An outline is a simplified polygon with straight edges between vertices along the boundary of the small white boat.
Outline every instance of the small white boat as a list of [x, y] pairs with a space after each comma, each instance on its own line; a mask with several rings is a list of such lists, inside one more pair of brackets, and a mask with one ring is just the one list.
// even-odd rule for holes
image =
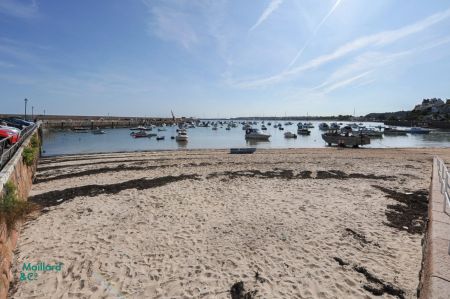
[[285, 138], [297, 138], [297, 135], [293, 133], [288, 131], [289, 132], [285, 132], [284, 135]]
[[181, 128], [178, 132], [178, 133], [175, 139], [177, 140], [175, 141], [184, 141], [182, 142], [188, 141], [188, 136], [186, 130], [182, 129]]
[[256, 129], [250, 128], [246, 130], [245, 139], [263, 140], [268, 140], [271, 136], [270, 134], [266, 134], [260, 133], [258, 129]]

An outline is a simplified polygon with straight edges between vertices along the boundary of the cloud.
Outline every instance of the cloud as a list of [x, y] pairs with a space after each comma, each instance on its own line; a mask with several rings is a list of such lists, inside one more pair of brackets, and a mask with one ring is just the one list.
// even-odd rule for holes
[[179, 44], [186, 49], [191, 49], [196, 43], [197, 45], [199, 39], [191, 21], [191, 16], [188, 14], [175, 7], [163, 6], [158, 6], [149, 1], [142, 1], [147, 7], [151, 17], [148, 23], [150, 33], [165, 41], [172, 41]]
[[[376, 80], [375, 71], [392, 64], [399, 63], [403, 58], [444, 45], [450, 42], [450, 36], [445, 37], [429, 42], [425, 45], [394, 53], [366, 52], [356, 57], [352, 62], [341, 67], [332, 73], [332, 75], [319, 85], [313, 88], [312, 90], [321, 92], [326, 94], [336, 89], [355, 83], [366, 85]], [[373, 75], [368, 79], [369, 75]], [[366, 80], [360, 80], [364, 78]]]
[[296, 55], [289, 64], [287, 68], [288, 69], [296, 63], [297, 61], [301, 56], [304, 50], [308, 47], [312, 40], [316, 35], [322, 26], [326, 21], [333, 13], [343, 0], [336, 0], [336, 1], [332, 7], [329, 11], [321, 21], [315, 28], [312, 34], [301, 49], [298, 51]]
[[26, 1], [26, 3], [16, 0], [0, 0], [0, 14], [8, 15], [20, 18], [29, 19], [34, 18], [38, 16], [38, 6], [36, 0]]
[[415, 23], [394, 30], [386, 31], [358, 38], [339, 47], [331, 53], [320, 56], [313, 59], [300, 66], [286, 70], [278, 74], [264, 78], [242, 81], [234, 83], [238, 87], [244, 87], [244, 88], [261, 86], [278, 83], [285, 80], [292, 78], [305, 71], [317, 68], [323, 65], [341, 58], [351, 53], [371, 46], [376, 47], [384, 46], [390, 44], [414, 34], [422, 31], [450, 17], [450, 9], [435, 14]]
[[271, 2], [269, 4], [263, 12], [257, 21], [249, 30], [249, 32], [253, 31], [254, 30], [259, 26], [274, 12], [278, 9], [281, 4], [282, 4], [283, 0], [271, 0]]

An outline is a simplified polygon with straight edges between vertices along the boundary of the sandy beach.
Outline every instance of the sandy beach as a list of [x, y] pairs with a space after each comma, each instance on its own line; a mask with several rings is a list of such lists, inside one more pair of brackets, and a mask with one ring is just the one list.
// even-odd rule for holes
[[[144, 152], [70, 156], [42, 158], [30, 198], [44, 207], [40, 214], [26, 222], [20, 235], [13, 272], [16, 280], [10, 292], [12, 298], [245, 298], [238, 295], [247, 294], [248, 298], [416, 298], [422, 255], [421, 241], [423, 237], [433, 155], [437, 154], [450, 163], [450, 151], [446, 149], [313, 149], [259, 150], [253, 155], [231, 155], [221, 150]], [[19, 281], [23, 264], [39, 262], [50, 264], [63, 263], [61, 271], [39, 272], [36, 281]]]

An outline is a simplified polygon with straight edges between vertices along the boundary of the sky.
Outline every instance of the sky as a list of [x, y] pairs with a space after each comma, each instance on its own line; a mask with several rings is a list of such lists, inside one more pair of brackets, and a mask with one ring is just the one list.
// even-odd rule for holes
[[177, 116], [208, 117], [329, 115], [410, 110], [424, 98], [450, 98], [450, 1], [396, 0], [165, 0], [85, 0], [69, 1], [47, 0], [0, 0], [0, 113], [24, 113], [24, 98], [28, 99], [28, 112], [33, 105], [35, 114], [95, 115], [170, 117], [171, 109]]

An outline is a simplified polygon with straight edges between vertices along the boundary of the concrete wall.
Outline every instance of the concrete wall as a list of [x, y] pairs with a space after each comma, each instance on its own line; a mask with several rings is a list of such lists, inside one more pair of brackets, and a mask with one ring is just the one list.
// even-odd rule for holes
[[[39, 136], [37, 131], [28, 138], [17, 151], [10, 161], [8, 162], [0, 173], [0, 194], [3, 193], [4, 184], [9, 180], [16, 184], [18, 195], [21, 200], [26, 200], [32, 185], [32, 181], [36, 170], [37, 162], [38, 158], [33, 166], [27, 166], [23, 161], [22, 154], [24, 146], [25, 147], [29, 144], [31, 137], [35, 134]], [[13, 279], [11, 269], [11, 265], [14, 255], [13, 253], [17, 243], [20, 227], [20, 223], [17, 224], [15, 229], [8, 231], [6, 224], [4, 219], [0, 218], [0, 299], [3, 299], [7, 298], [10, 283]]]
[[[424, 299], [450, 299], [450, 253], [449, 249], [450, 235], [450, 216], [443, 212], [444, 202], [444, 197], [441, 191], [441, 184], [439, 180], [437, 161], [436, 163], [436, 159], [433, 163], [432, 179], [430, 189], [429, 207], [428, 211], [429, 219], [426, 233], [423, 244], [423, 260], [419, 290], [419, 298]], [[447, 207], [447, 212], [450, 213], [450, 207]]]

